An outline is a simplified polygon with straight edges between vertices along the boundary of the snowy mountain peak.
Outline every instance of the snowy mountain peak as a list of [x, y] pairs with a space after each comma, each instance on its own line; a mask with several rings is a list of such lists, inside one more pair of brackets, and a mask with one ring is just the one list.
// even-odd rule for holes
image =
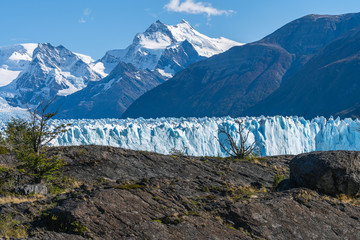
[[194, 30], [196, 29], [190, 25], [190, 23], [183, 19], [180, 21], [181, 22], [174, 26], [185, 28], [188, 28]]
[[183, 19], [179, 22], [182, 23], [188, 23], [186, 24], [191, 25], [184, 19]]
[[168, 46], [176, 42], [176, 41], [173, 36], [167, 25], [164, 24], [158, 20], [158, 21], [150, 25], [150, 27], [143, 33], [138, 33], [135, 37], [133, 43], [134, 50], [140, 52], [138, 51], [143, 52], [144, 55], [146, 55], [146, 50], [150, 50], [153, 49], [155, 50], [160, 49], [164, 49]]
[[[114, 50], [107, 52], [105, 56], [99, 61], [106, 67], [114, 68], [116, 63], [123, 62], [130, 63], [141, 69], [145, 69], [156, 70], [164, 76], [168, 78], [188, 65], [203, 58], [209, 57], [223, 52], [234, 46], [243, 45], [222, 37], [218, 38], [211, 38], [195, 30], [187, 21], [183, 20], [176, 25], [167, 25], [158, 20], [142, 33], [138, 33], [135, 37], [132, 44], [124, 50]], [[193, 46], [184, 48], [183, 42], [186, 41]], [[182, 58], [178, 59], [181, 54]], [[191, 56], [195, 57], [193, 60]], [[196, 53], [195, 55], [193, 49]]]
[[181, 42], [187, 39], [194, 47], [201, 56], [208, 57], [221, 53], [229, 49], [234, 46], [238, 46], [243, 44], [221, 37], [219, 38], [211, 38], [201, 33], [196, 30], [187, 22], [184, 20], [178, 24], [174, 26], [168, 26], [168, 28], [177, 42]]
[[166, 25], [159, 20], [158, 19], [155, 23], [151, 24], [149, 28], [144, 32], [147, 33], [156, 32], [158, 31], [167, 30], [167, 25]]

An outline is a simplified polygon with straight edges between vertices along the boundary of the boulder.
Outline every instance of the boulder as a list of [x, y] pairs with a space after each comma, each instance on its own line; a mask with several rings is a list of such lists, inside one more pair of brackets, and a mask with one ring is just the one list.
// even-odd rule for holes
[[332, 195], [345, 194], [351, 196], [360, 193], [360, 152], [354, 151], [328, 151], [326, 152], [316, 152], [301, 154], [295, 157], [290, 163], [290, 179], [295, 186], [308, 188], [327, 194]]
[[19, 188], [17, 191], [22, 193], [26, 195], [33, 193], [35, 194], [44, 195], [48, 194], [48, 190], [45, 184], [28, 184]]

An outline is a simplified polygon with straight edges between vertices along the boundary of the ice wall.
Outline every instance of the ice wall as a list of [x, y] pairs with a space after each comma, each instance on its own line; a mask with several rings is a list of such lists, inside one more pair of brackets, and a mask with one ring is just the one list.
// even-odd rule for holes
[[[173, 149], [184, 150], [190, 155], [201, 156], [226, 156], [219, 144], [217, 138], [223, 138], [218, 132], [219, 127], [228, 127], [234, 137], [239, 140], [235, 133], [237, 126], [234, 119], [229, 117], [222, 118], [182, 118], [138, 119], [110, 119], [88, 120], [54, 120], [52, 124], [69, 123], [73, 124], [66, 133], [57, 138], [52, 145], [80, 145], [84, 144], [107, 145], [137, 150], [144, 150], [167, 154]], [[347, 119], [343, 120], [319, 117], [310, 121], [300, 117], [287, 117], [278, 116], [274, 117], [244, 117], [246, 130], [250, 131], [249, 142], [256, 140], [259, 144], [261, 152], [265, 155], [296, 154], [319, 150], [360, 150], [360, 134], [357, 130], [360, 124], [358, 120]]]

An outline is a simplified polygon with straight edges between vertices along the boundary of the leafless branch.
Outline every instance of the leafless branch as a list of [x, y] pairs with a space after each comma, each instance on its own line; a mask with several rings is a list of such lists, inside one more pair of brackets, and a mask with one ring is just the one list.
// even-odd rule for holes
[[244, 159], [245, 158], [255, 153], [255, 152], [257, 148], [257, 143], [256, 141], [249, 145], [248, 143], [248, 139], [250, 134], [250, 130], [245, 133], [245, 128], [243, 119], [240, 119], [236, 120], [237, 127], [238, 127], [236, 132], [240, 138], [240, 142], [239, 146], [237, 145], [235, 140], [231, 135], [230, 131], [224, 127], [219, 128], [219, 135], [223, 134], [224, 136], [225, 134], [225, 138], [222, 142], [218, 137], [217, 139], [222, 149], [230, 156], [234, 158]]

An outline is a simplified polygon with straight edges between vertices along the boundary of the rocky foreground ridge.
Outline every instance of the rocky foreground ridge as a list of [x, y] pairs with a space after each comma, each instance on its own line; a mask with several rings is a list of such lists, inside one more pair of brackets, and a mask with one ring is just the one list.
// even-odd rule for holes
[[[7, 231], [18, 231], [20, 236], [32, 239], [360, 239], [360, 202], [359, 198], [360, 154], [356, 152], [339, 151], [310, 153], [297, 156], [278, 156], [252, 159], [240, 161], [222, 158], [185, 156], [178, 152], [173, 155], [162, 155], [154, 153], [99, 146], [50, 148], [50, 154], [57, 154], [63, 158], [67, 164], [63, 173], [73, 179], [70, 186], [66, 191], [42, 195], [15, 195], [10, 197], [0, 192], [0, 233]], [[12, 173], [11, 169], [17, 160], [10, 154], [1, 154], [0, 159], [0, 175], [2, 179]], [[315, 175], [317, 180], [313, 180], [307, 189], [297, 185]], [[317, 165], [324, 167], [327, 171], [317, 171]], [[290, 173], [290, 165], [292, 170], [297, 169], [297, 174]], [[302, 165], [298, 162], [302, 159], [308, 165]]]

